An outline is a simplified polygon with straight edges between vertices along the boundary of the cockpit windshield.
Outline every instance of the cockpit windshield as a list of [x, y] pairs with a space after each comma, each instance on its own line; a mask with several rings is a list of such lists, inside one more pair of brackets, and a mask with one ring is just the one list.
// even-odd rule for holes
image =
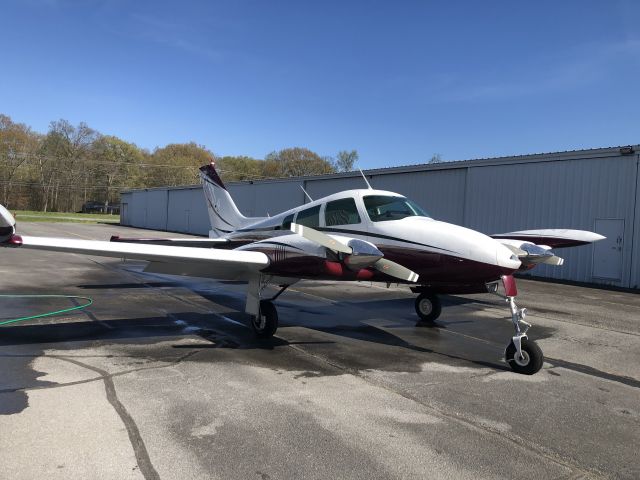
[[393, 196], [372, 195], [363, 197], [365, 208], [370, 219], [374, 222], [396, 220], [412, 216], [430, 217], [422, 208], [408, 198]]

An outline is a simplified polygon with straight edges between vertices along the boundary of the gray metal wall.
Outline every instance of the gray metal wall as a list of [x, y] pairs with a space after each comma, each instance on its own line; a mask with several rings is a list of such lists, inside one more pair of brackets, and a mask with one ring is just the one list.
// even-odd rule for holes
[[121, 224], [141, 228], [207, 235], [210, 229], [209, 221], [205, 198], [201, 186], [190, 186], [177, 188], [159, 188], [122, 192], [121, 197]]
[[[640, 288], [640, 181], [638, 174], [640, 154], [622, 155], [618, 148], [593, 150], [393, 168], [368, 171], [366, 175], [373, 187], [402, 193], [420, 204], [436, 219], [466, 226], [489, 234], [516, 230], [546, 228], [566, 228], [596, 231], [596, 219], [617, 219], [625, 226], [620, 242], [622, 271], [620, 280], [594, 278], [593, 245], [557, 251], [566, 261], [563, 267], [539, 266], [531, 273], [551, 278]], [[201, 188], [197, 186], [123, 192], [122, 203], [128, 203], [122, 214], [124, 224], [146, 228], [206, 234], [209, 228], [206, 206]], [[358, 172], [328, 176], [236, 183], [227, 186], [241, 211], [248, 216], [272, 215], [304, 203], [306, 199], [300, 187], [304, 188], [314, 199], [344, 190], [367, 186]]]

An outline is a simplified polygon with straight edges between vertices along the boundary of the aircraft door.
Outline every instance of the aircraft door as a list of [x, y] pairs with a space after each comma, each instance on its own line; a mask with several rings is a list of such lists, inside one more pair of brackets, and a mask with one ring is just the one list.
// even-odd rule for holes
[[593, 265], [592, 276], [595, 278], [616, 281], [622, 281], [622, 269], [624, 234], [624, 219], [595, 219], [595, 232], [605, 236], [607, 238], [594, 244], [593, 257]]

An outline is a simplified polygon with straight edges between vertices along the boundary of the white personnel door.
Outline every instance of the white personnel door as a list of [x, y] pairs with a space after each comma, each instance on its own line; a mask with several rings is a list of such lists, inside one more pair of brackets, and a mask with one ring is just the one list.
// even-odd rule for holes
[[593, 259], [593, 270], [592, 274], [595, 278], [619, 281], [622, 281], [622, 264], [624, 233], [624, 219], [595, 219], [595, 231], [607, 238], [594, 244]]

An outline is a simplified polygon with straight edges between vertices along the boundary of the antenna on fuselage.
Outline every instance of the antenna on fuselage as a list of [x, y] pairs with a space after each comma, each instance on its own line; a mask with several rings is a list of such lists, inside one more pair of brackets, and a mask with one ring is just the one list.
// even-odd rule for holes
[[311, 202], [313, 202], [313, 200], [310, 196], [306, 191], [302, 185], [300, 185], [300, 187], [301, 189], [309, 200]]
[[361, 168], [358, 168], [364, 180], [367, 185], [368, 189], [369, 189], [373, 190], [369, 182], [363, 172]]

